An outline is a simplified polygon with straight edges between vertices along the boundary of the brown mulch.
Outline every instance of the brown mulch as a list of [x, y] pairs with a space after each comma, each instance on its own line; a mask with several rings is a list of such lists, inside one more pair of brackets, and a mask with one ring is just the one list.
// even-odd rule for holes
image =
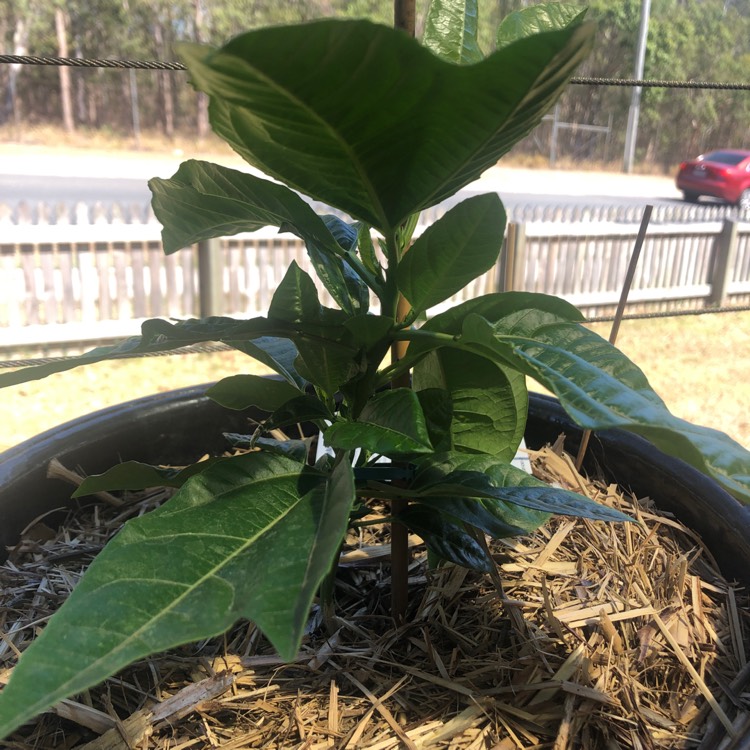
[[[629, 513], [638, 524], [610, 524], [558, 517], [530, 536], [493, 542], [491, 548], [499, 565], [496, 580], [454, 566], [428, 571], [423, 547], [414, 539], [409, 623], [396, 629], [388, 615], [388, 546], [377, 536], [353, 535], [342, 559], [336, 593], [340, 628], [327, 638], [314, 611], [303, 647], [293, 664], [282, 663], [253, 624], [242, 621], [224, 636], [177, 649], [136, 663], [99, 687], [62, 703], [6, 740], [2, 748], [114, 750], [285, 748], [308, 750], [452, 748], [456, 750], [671, 748], [729, 749], [750, 747], [749, 594], [723, 579], [709, 553], [692, 532], [656, 510], [649, 499], [636, 499], [579, 475], [566, 455], [550, 447], [533, 455], [534, 473]], [[37, 521], [0, 569], [0, 685], [6, 681], [18, 656], [79, 579], [87, 563], [128, 518], [146, 512], [169, 496], [162, 490], [114, 504], [110, 497], [70, 515], [59, 531]]]

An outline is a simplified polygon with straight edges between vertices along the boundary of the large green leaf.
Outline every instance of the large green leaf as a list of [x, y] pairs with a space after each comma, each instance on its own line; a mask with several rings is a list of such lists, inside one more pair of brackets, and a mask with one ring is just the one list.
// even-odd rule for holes
[[332, 205], [387, 233], [416, 211], [439, 202], [478, 177], [536, 125], [558, 97], [578, 64], [586, 57], [593, 40], [593, 27], [585, 26], [524, 39], [472, 66], [458, 66], [445, 62], [403, 33], [364, 21], [323, 21], [297, 26], [267, 28], [238, 36], [218, 51], [197, 45], [180, 45], [179, 52], [189, 68], [194, 85], [211, 96], [210, 115], [213, 129], [254, 166], [289, 186]]
[[154, 178], [148, 182], [153, 195], [152, 204], [156, 217], [163, 225], [162, 237], [165, 252], [169, 254], [202, 240], [256, 230], [268, 226], [281, 227], [332, 252], [341, 254], [342, 250], [322, 220], [305, 201], [287, 187], [253, 175], [204, 161], [190, 160], [181, 164], [176, 173], [169, 179]]
[[499, 27], [497, 34], [497, 50], [521, 39], [540, 33], [559, 30], [580, 24], [586, 14], [586, 8], [577, 5], [561, 3], [544, 3], [521, 9], [510, 14], [504, 18]]
[[234, 410], [242, 410], [254, 406], [259, 407], [270, 412], [276, 410], [289, 401], [302, 395], [301, 391], [296, 387], [283, 380], [250, 374], [239, 374], [224, 378], [209, 388], [206, 393], [208, 397], [221, 405]]
[[518, 372], [500, 366], [492, 360], [467, 352], [444, 347], [430, 353], [416, 365], [413, 371], [413, 387], [419, 391], [425, 388], [439, 388], [450, 392], [453, 414], [451, 429], [453, 446], [459, 451], [488, 453], [500, 460], [510, 461], [514, 456], [524, 432], [528, 405], [528, 397], [524, 377]]
[[397, 273], [398, 288], [412, 306], [412, 317], [444, 301], [463, 288], [471, 281], [494, 266], [502, 245], [506, 219], [505, 211], [497, 194], [486, 194], [470, 198], [456, 205], [418, 237], [399, 263]]
[[478, 316], [468, 316], [461, 340], [469, 344], [476, 343], [484, 354], [493, 349], [500, 360], [517, 368], [555, 393], [570, 416], [581, 426], [588, 429], [622, 428], [642, 435], [665, 453], [679, 458], [712, 477], [742, 502], [750, 503], [750, 452], [720, 431], [694, 425], [671, 414], [659, 396], [654, 392], [642, 371], [616, 348], [596, 334], [578, 325], [556, 324], [543, 327], [531, 338], [503, 334]]
[[97, 558], [69, 598], [22, 657], [0, 696], [0, 736], [4, 737], [33, 716], [59, 700], [95, 684], [131, 662], [158, 651], [223, 632], [240, 617], [253, 618], [287, 661], [296, 653], [316, 588], [331, 566], [345, 531], [354, 497], [353, 473], [347, 461], [340, 461], [329, 478], [286, 458], [256, 452], [219, 463], [188, 481], [166, 505], [128, 524]]
[[422, 43], [435, 54], [449, 62], [460, 64], [473, 64], [484, 58], [477, 39], [478, 10], [477, 0], [431, 0], [425, 21], [425, 27]]
[[401, 388], [376, 394], [368, 401], [355, 421], [339, 421], [330, 426], [324, 433], [326, 444], [346, 450], [363, 448], [376, 453], [389, 456], [404, 454], [432, 452], [432, 448], [426, 422], [417, 396], [411, 389]]

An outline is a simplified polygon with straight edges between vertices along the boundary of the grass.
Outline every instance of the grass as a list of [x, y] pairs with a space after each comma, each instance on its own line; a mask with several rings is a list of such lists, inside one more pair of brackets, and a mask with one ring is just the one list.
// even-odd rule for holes
[[[750, 326], [750, 311], [623, 322], [617, 345], [642, 367], [656, 391], [662, 396], [673, 413], [690, 421], [720, 429], [750, 449]], [[103, 362], [62, 373], [49, 378], [0, 390], [0, 410], [3, 415], [3, 427], [0, 433], [0, 450], [8, 448], [39, 433], [83, 414], [131, 399], [188, 385], [206, 383], [237, 372], [265, 372], [254, 361], [237, 352], [224, 352]], [[594, 324], [593, 328], [603, 335], [608, 335], [609, 324]]]

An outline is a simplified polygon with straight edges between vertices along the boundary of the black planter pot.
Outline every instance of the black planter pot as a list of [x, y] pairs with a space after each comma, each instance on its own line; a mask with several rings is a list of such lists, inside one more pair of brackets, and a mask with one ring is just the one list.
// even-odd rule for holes
[[[0, 557], [4, 556], [5, 546], [14, 544], [23, 528], [34, 518], [53, 509], [70, 505], [71, 485], [46, 478], [48, 462], [54, 457], [70, 468], [80, 467], [87, 474], [101, 473], [123, 459], [177, 465], [193, 461], [206, 453], [218, 453], [225, 447], [222, 432], [244, 432], [252, 412], [233, 412], [219, 407], [203, 395], [207, 385], [181, 389], [132, 401], [74, 420], [23, 443], [0, 455]], [[599, 469], [608, 481], [615, 482], [639, 496], [648, 495], [664, 510], [674, 513], [682, 522], [701, 535], [726, 575], [750, 586], [750, 508], [742, 505], [715, 483], [681, 461], [666, 456], [640, 437], [615, 429], [594, 434], [587, 453], [587, 469]], [[525, 440], [530, 448], [538, 448], [565, 433], [567, 451], [576, 452], [582, 430], [571, 422], [555, 399], [532, 394]]]

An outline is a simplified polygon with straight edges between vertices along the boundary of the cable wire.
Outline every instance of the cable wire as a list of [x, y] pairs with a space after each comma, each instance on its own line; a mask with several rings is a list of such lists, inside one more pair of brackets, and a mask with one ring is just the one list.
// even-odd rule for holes
[[[188, 69], [181, 62], [159, 61], [119, 60], [92, 58], [77, 58], [46, 56], [14, 55], [2, 54], [0, 58], [0, 63], [30, 65], [75, 67], [82, 68], [104, 68], [184, 71]], [[657, 80], [617, 78], [595, 77], [573, 77], [569, 83], [576, 85], [627, 87], [730, 90], [750, 90], [750, 82], [721, 82], [699, 81]]]

